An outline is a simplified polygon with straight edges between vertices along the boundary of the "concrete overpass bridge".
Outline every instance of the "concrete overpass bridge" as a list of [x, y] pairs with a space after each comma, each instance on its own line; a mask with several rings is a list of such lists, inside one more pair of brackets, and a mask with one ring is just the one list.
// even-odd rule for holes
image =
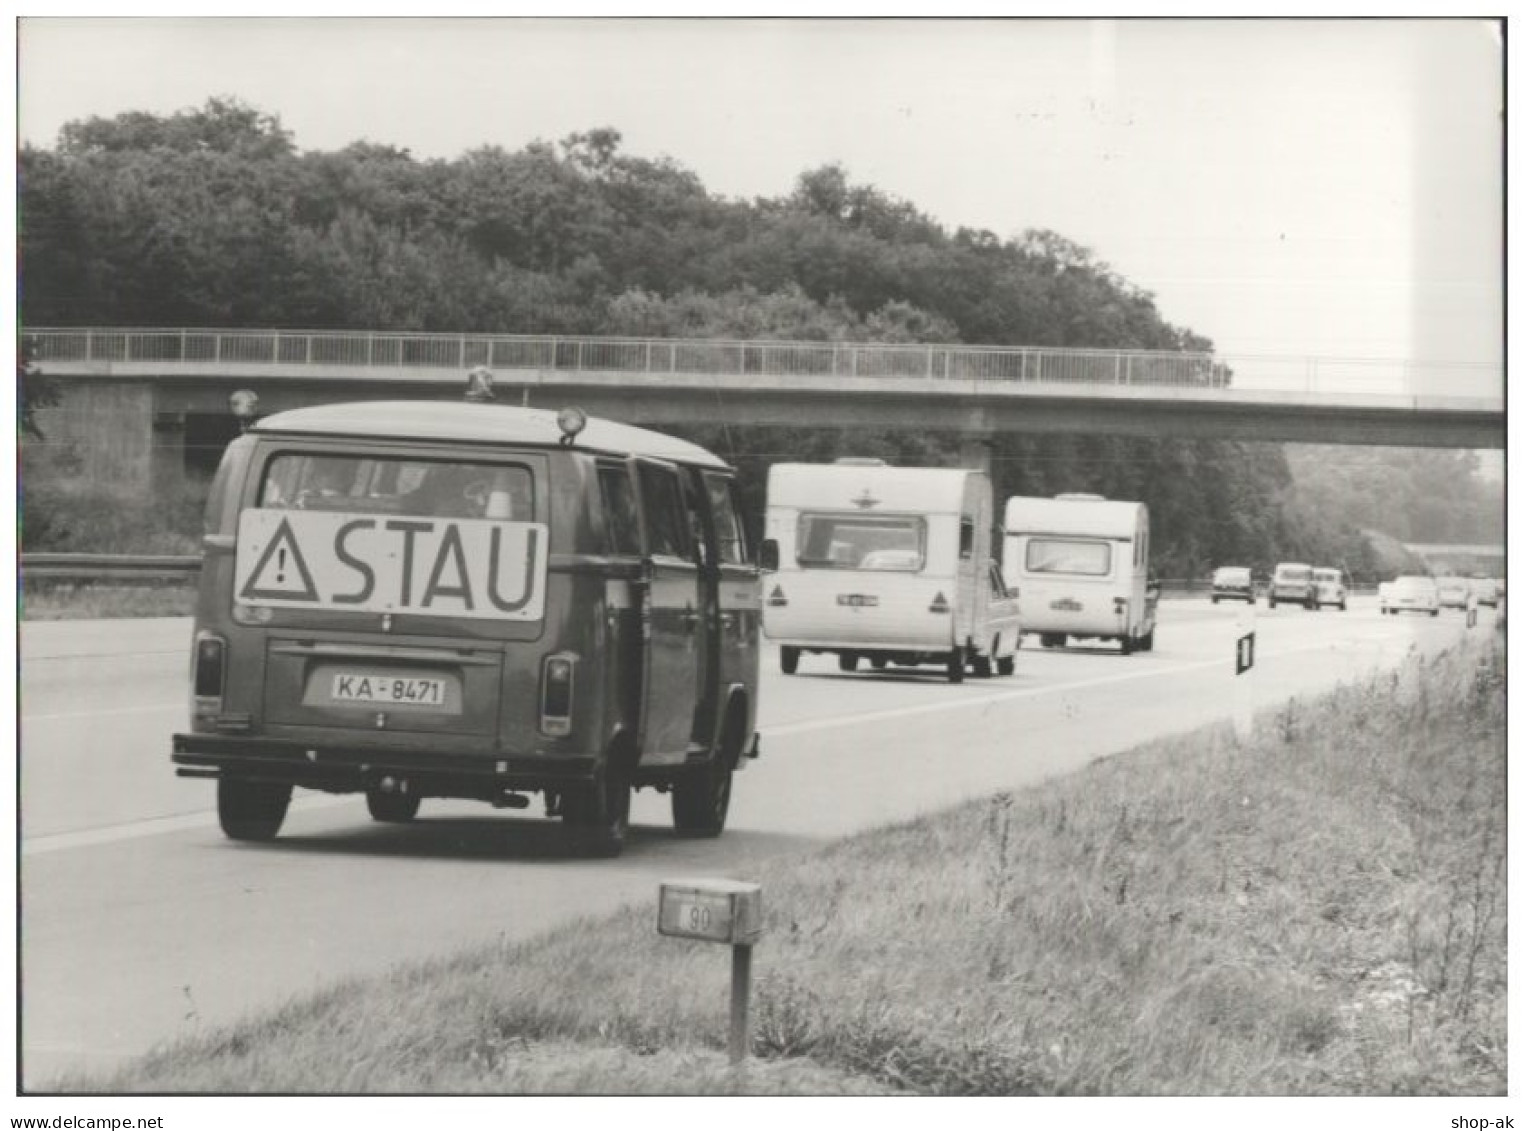
[[261, 414], [300, 405], [361, 399], [459, 396], [467, 369], [484, 364], [494, 371], [500, 400], [546, 407], [575, 403], [598, 415], [653, 425], [716, 424], [857, 427], [962, 433], [972, 462], [991, 437], [1005, 432], [1064, 432], [1482, 449], [1505, 446], [1503, 379], [1496, 367], [1367, 359], [1213, 355], [1208, 353], [970, 346], [269, 330], [35, 328], [23, 331], [32, 360], [64, 389], [64, 403], [40, 415], [49, 440], [76, 444], [91, 479], [146, 486], [155, 466], [207, 465], [236, 431], [228, 396], [241, 388], [256, 392]]

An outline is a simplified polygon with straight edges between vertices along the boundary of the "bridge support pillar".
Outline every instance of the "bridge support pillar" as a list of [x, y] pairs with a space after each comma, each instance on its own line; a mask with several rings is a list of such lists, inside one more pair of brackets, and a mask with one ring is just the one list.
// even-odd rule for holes
[[992, 449], [993, 437], [986, 434], [964, 435], [960, 440], [959, 455], [959, 467], [983, 471], [988, 475], [992, 474]]
[[71, 449], [78, 462], [80, 478], [93, 485], [115, 487], [128, 492], [149, 492], [153, 481], [155, 464], [154, 387], [146, 382], [60, 382], [60, 403], [37, 414], [48, 444], [60, 451]]

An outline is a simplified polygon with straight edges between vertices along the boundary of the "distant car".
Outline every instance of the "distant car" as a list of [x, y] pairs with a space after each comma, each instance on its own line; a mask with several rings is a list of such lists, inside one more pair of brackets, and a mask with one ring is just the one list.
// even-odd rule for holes
[[1347, 588], [1342, 570], [1330, 568], [1316, 568], [1312, 571], [1315, 590], [1315, 599], [1318, 606], [1329, 605], [1337, 606], [1341, 611], [1347, 610]]
[[1479, 605], [1485, 605], [1491, 607], [1496, 607], [1500, 593], [1500, 583], [1490, 578], [1475, 578], [1471, 580], [1471, 585]]
[[1388, 597], [1392, 583], [1388, 582], [1379, 582], [1377, 592], [1380, 609], [1383, 614], [1387, 612]]
[[1252, 570], [1248, 567], [1223, 566], [1214, 571], [1211, 584], [1211, 601], [1215, 604], [1224, 599], [1235, 600], [1244, 600], [1253, 605], [1256, 601]]
[[1381, 612], [1385, 615], [1394, 615], [1403, 611], [1425, 612], [1432, 616], [1439, 616], [1438, 590], [1433, 578], [1410, 575], [1399, 577], [1388, 585], [1382, 597]]
[[1268, 588], [1268, 606], [1273, 609], [1280, 602], [1296, 603], [1313, 610], [1318, 609], [1317, 594], [1313, 579], [1313, 568], [1305, 563], [1284, 562], [1277, 565]]
[[1440, 578], [1437, 584], [1439, 608], [1449, 608], [1466, 609], [1470, 599], [1471, 589], [1468, 579], [1457, 577]]

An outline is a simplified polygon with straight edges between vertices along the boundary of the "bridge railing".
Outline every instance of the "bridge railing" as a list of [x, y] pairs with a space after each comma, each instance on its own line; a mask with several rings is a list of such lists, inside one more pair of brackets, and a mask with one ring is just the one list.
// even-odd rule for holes
[[1223, 384], [1225, 369], [1208, 353], [1194, 352], [783, 341], [721, 340], [272, 330], [37, 328], [23, 332], [35, 362], [154, 362], [196, 364], [267, 364], [364, 367], [468, 368], [477, 365], [508, 369], [738, 375], [904, 377], [1191, 386]]
[[28, 328], [22, 335], [37, 363], [159, 363], [188, 365], [255, 365], [462, 370], [481, 364], [497, 370], [525, 369], [549, 372], [636, 372], [656, 375], [889, 377], [1214, 389], [1229, 388], [1290, 394], [1341, 394], [1407, 396], [1422, 392], [1502, 403], [1503, 377], [1500, 366], [1483, 363], [1436, 363], [1380, 358], [1249, 355], [1227, 357], [1204, 352], [950, 345], [533, 335], [440, 334], [354, 331], [101, 328]]

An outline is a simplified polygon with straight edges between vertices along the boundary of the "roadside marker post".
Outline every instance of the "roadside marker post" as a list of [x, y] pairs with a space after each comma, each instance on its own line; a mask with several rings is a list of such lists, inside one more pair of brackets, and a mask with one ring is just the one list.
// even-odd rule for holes
[[1240, 741], [1248, 741], [1252, 735], [1254, 711], [1252, 677], [1256, 639], [1254, 609], [1250, 606], [1239, 613], [1236, 624], [1235, 659], [1235, 731]]
[[748, 1054], [750, 1043], [750, 1022], [749, 1007], [752, 947], [761, 936], [761, 887], [753, 883], [723, 879], [680, 879], [660, 883], [657, 932], [667, 936], [727, 944], [732, 947], [732, 972], [730, 1002], [729, 1057], [733, 1065], [741, 1063]]

